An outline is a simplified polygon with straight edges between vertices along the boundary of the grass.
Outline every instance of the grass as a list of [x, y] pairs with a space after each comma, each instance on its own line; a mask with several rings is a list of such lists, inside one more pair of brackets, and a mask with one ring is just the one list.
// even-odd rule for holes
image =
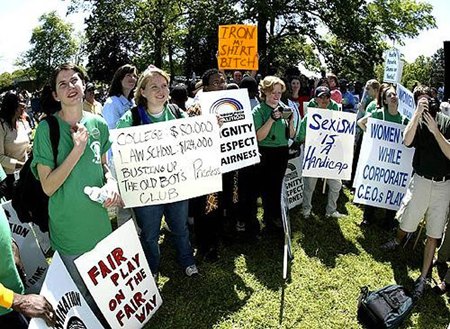
[[[339, 211], [349, 215], [338, 220], [324, 218], [325, 197], [319, 194], [314, 195], [318, 202], [314, 206], [319, 215], [306, 221], [301, 217], [299, 207], [291, 211], [293, 259], [290, 268], [289, 279], [285, 282], [282, 278], [282, 267], [283, 247], [281, 240], [266, 236], [253, 244], [237, 240], [230, 244], [222, 245], [220, 252], [221, 259], [215, 264], [203, 263], [199, 265], [201, 276], [194, 279], [185, 277], [176, 263], [172, 246], [167, 235], [162, 240], [162, 259], [159, 286], [164, 303], [145, 328], [198, 328], [244, 329], [289, 328], [361, 328], [356, 319], [357, 301], [361, 286], [368, 286], [371, 291], [396, 282], [412, 289], [414, 279], [420, 274], [423, 246], [420, 241], [414, 251], [411, 243], [399, 251], [387, 253], [381, 251], [379, 245], [391, 238], [391, 234], [375, 226], [363, 230], [358, 226], [363, 212], [350, 201], [352, 197], [346, 189], [340, 198]], [[401, 328], [447, 328], [450, 320], [449, 301], [427, 290], [410, 317]]]

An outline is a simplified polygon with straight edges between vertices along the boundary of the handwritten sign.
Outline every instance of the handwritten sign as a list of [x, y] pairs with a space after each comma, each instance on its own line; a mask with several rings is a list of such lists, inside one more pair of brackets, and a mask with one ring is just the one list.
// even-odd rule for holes
[[128, 221], [97, 244], [93, 250], [81, 256], [74, 261], [81, 276], [99, 308], [112, 328], [121, 328], [134, 329], [142, 328], [154, 314], [163, 302], [160, 295], [147, 262], [134, 225], [133, 221]]
[[397, 91], [398, 101], [398, 111], [403, 115], [409, 119], [411, 119], [413, 114], [415, 110], [416, 105], [414, 99], [413, 93], [399, 83], [397, 85], [396, 93]]
[[353, 153], [354, 138], [356, 130], [356, 115], [352, 113], [325, 109], [309, 108], [307, 116], [307, 122], [305, 146], [305, 154], [303, 160], [302, 173], [303, 177], [317, 177], [333, 179], [340, 179], [349, 180], [351, 176]]
[[[57, 252], [55, 252], [40, 294], [45, 297], [53, 307], [55, 311], [56, 325], [52, 328], [61, 329], [84, 328], [102, 328], [102, 326], [93, 313], [67, 271], [65, 266]], [[44, 320], [37, 318], [33, 318], [30, 322], [29, 329], [38, 329], [51, 328], [46, 325]]]
[[401, 79], [402, 73], [402, 63], [400, 57], [400, 52], [396, 49], [393, 48], [385, 52], [384, 74], [383, 81], [393, 83], [399, 83]]
[[253, 25], [220, 25], [218, 33], [219, 42], [218, 57], [218, 64], [219, 70], [230, 70], [234, 69], [253, 70], [258, 70], [258, 66], [257, 31], [257, 26]]
[[355, 191], [354, 202], [394, 210], [398, 210], [402, 199], [406, 192], [408, 184], [410, 180], [412, 171], [412, 160], [414, 153], [414, 149], [405, 147], [402, 142], [402, 133], [405, 127], [402, 125], [375, 119], [369, 117], [367, 125], [367, 130], [363, 137], [360, 156], [355, 178]]
[[36, 238], [34, 230], [29, 223], [22, 223], [17, 216], [17, 214], [11, 204], [11, 200], [2, 204], [3, 210], [4, 210], [9, 223], [12, 235], [18, 246], [20, 254], [26, 275], [26, 279], [24, 283], [25, 291], [28, 293], [39, 293], [39, 292], [44, 281], [48, 266], [46, 259], [42, 251], [39, 247]]
[[251, 110], [250, 100], [246, 89], [240, 89], [238, 90], [232, 90], [216, 91], [201, 93], [199, 99], [203, 113], [207, 113], [220, 115], [224, 122], [220, 130], [221, 172], [224, 173], [228, 172], [252, 165], [260, 161], [256, 136]]
[[303, 188], [304, 186], [302, 176], [301, 167], [302, 161], [300, 156], [289, 160], [284, 178], [285, 188], [286, 188], [287, 202], [290, 210], [291, 209], [301, 204], [303, 200]]
[[216, 117], [211, 115], [174, 120], [127, 128], [112, 130], [111, 135], [114, 141], [112, 146], [114, 160], [120, 191], [126, 207], [134, 207], [170, 203], [222, 190], [222, 179], [220, 167], [220, 155], [219, 128]]

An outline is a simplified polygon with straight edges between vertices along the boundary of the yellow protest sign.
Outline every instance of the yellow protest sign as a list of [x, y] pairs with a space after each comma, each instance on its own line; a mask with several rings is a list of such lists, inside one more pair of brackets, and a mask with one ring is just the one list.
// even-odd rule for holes
[[219, 38], [218, 61], [219, 70], [231, 70], [235, 69], [252, 70], [256, 70], [258, 69], [257, 30], [257, 26], [253, 25], [238, 25], [220, 25], [218, 34]]

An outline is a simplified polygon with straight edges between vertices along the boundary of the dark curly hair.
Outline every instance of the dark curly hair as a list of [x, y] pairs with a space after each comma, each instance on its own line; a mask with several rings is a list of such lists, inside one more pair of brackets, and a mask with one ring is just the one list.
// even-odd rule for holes
[[4, 96], [1, 106], [0, 115], [0, 119], [6, 123], [10, 129], [15, 129], [15, 126], [13, 120], [16, 115], [18, 109], [20, 104], [25, 102], [23, 96], [18, 93], [14, 91], [8, 91]]

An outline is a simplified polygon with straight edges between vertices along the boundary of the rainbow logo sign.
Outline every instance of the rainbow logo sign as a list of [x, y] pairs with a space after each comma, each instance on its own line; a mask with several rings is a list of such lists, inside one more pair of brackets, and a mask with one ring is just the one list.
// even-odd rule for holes
[[220, 115], [224, 122], [233, 122], [245, 119], [245, 115], [244, 111], [243, 106], [239, 101], [233, 98], [221, 98], [213, 103], [210, 108], [210, 114]]
[[233, 98], [221, 98], [213, 103], [210, 108], [210, 114], [222, 114], [227, 113], [233, 111], [238, 111], [243, 110], [243, 105], [237, 100]]

